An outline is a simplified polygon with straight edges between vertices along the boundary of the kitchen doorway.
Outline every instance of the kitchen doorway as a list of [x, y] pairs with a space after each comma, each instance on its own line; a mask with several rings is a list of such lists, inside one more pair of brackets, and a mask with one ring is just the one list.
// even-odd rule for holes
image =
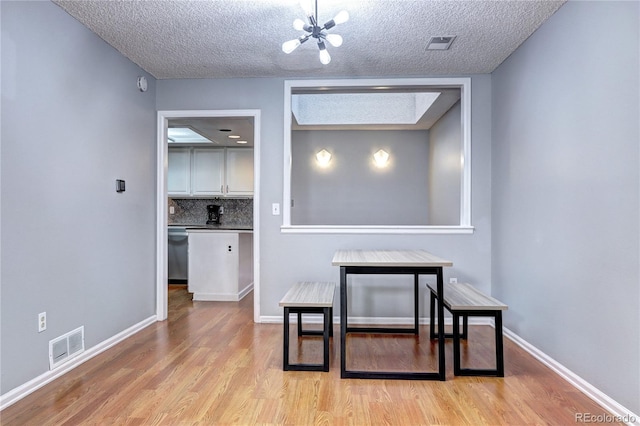
[[168, 205], [167, 201], [168, 193], [167, 181], [168, 177], [168, 135], [169, 121], [188, 119], [225, 118], [250, 118], [253, 122], [253, 153], [254, 173], [253, 214], [253, 277], [254, 321], [259, 323], [260, 313], [260, 286], [259, 282], [260, 236], [260, 223], [259, 219], [260, 203], [260, 110], [185, 110], [183, 111], [159, 111], [157, 126], [157, 173], [156, 260], [156, 314], [158, 322], [167, 319], [168, 311], [168, 232]]

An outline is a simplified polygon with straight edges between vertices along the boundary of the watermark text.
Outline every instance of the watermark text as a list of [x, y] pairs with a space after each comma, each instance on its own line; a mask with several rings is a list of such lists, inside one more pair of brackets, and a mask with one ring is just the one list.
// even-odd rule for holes
[[606, 413], [601, 414], [585, 413], [575, 413], [575, 419], [576, 423], [635, 423], [638, 419], [633, 415], [617, 415]]

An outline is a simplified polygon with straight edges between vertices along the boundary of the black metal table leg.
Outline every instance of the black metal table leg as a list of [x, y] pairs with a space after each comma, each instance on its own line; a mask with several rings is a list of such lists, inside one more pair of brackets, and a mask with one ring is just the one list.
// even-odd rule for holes
[[346, 378], [346, 337], [348, 316], [347, 307], [347, 280], [346, 267], [342, 266], [340, 269], [340, 344], [341, 358], [341, 378]]
[[496, 361], [497, 377], [504, 377], [504, 367], [503, 344], [502, 315], [502, 311], [495, 311], [495, 320], [494, 324], [495, 328], [495, 339]]
[[438, 326], [439, 330], [438, 337], [438, 343], [439, 379], [442, 381], [446, 380], [445, 359], [445, 334], [443, 329], [444, 321], [444, 307], [443, 302], [444, 298], [443, 281], [443, 271], [442, 267], [437, 267], [437, 289], [438, 295], [437, 299], [438, 311]]
[[[373, 267], [361, 266], [340, 266], [340, 316], [341, 322], [340, 326], [341, 334], [341, 378], [393, 379], [410, 380], [446, 380], [444, 337], [444, 333], [438, 333], [438, 372], [396, 372], [374, 371], [359, 371], [347, 370], [346, 349], [347, 333], [351, 332], [364, 333], [411, 333], [419, 336], [419, 274], [437, 275], [438, 295], [437, 299], [439, 328], [444, 322], [443, 303], [443, 284], [442, 267], [383, 267], [377, 266]], [[348, 310], [347, 283], [349, 274], [388, 274], [395, 275], [410, 274], [414, 276], [414, 323], [413, 328], [365, 327], [348, 327]]]

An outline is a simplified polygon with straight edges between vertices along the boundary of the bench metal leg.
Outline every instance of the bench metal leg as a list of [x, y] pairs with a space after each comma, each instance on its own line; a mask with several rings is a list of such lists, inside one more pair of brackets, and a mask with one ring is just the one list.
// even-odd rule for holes
[[[459, 328], [454, 326], [453, 329], [453, 346], [454, 368], [454, 375], [460, 375], [461, 370], [460, 365], [460, 337]], [[456, 311], [452, 312], [454, 324], [459, 321], [459, 315]]]
[[[283, 343], [283, 371], [329, 371], [329, 344], [330, 338], [333, 334], [333, 311], [332, 307], [326, 307], [322, 308], [316, 307], [284, 307], [284, 323], [283, 330], [284, 334]], [[298, 323], [297, 328], [298, 336], [309, 335], [323, 336], [323, 364], [309, 364], [303, 363], [291, 364], [289, 361], [289, 350], [290, 340], [289, 336], [290, 328], [290, 316], [291, 312], [297, 314]], [[323, 316], [323, 330], [303, 330], [302, 325], [302, 313], [321, 313]]]
[[498, 310], [496, 311], [491, 310], [487, 311], [453, 311], [454, 322], [458, 322], [460, 316], [466, 317], [471, 316], [493, 316], [495, 321], [495, 343], [496, 365], [496, 369], [483, 369], [461, 368], [461, 360], [460, 341], [461, 337], [459, 328], [454, 326], [454, 340], [453, 344], [454, 362], [454, 375], [459, 376], [489, 376], [504, 377], [503, 339], [502, 324], [502, 311]]
[[284, 322], [283, 320], [284, 327], [283, 331], [284, 335], [283, 340], [283, 370], [288, 372], [289, 368], [289, 333], [290, 323], [289, 325], [290, 307], [284, 307]]
[[323, 371], [328, 373], [329, 369], [329, 341], [332, 328], [332, 321], [330, 320], [331, 314], [331, 308], [328, 307], [323, 309], [323, 324], [324, 328], [323, 337]]
[[[432, 290], [430, 293], [430, 339], [436, 339], [440, 336], [438, 334], [441, 327], [438, 323], [438, 333], [435, 332], [435, 322], [436, 304], [437, 296]], [[468, 315], [462, 315], [463, 323], [463, 331], [459, 338], [467, 339], [468, 331]], [[444, 333], [445, 338], [454, 338], [454, 333]], [[454, 318], [453, 323], [454, 328], [459, 326], [459, 321]], [[442, 328], [444, 331], [444, 324]]]

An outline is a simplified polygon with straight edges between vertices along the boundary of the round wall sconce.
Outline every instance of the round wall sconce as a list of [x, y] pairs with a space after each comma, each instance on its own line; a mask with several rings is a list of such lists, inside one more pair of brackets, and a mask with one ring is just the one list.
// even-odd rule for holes
[[332, 156], [330, 152], [329, 152], [325, 149], [323, 149], [317, 153], [316, 154], [316, 160], [318, 164], [322, 167], [324, 167], [328, 166]]
[[375, 165], [380, 168], [386, 167], [388, 164], [390, 154], [385, 151], [381, 149], [380, 148], [373, 156]]

